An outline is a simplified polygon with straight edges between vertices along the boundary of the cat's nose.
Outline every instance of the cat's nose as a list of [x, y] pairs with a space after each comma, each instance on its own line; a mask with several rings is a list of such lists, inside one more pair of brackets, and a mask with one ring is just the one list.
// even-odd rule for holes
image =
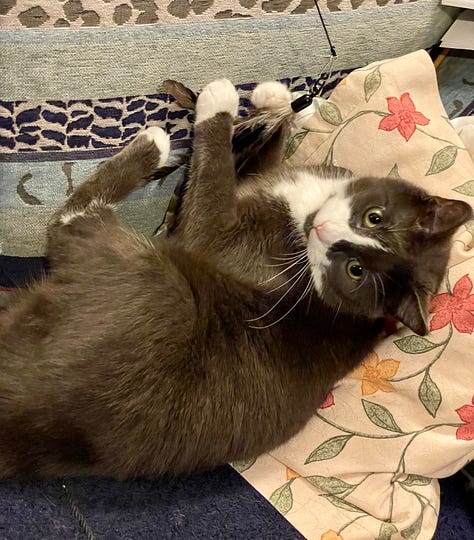
[[315, 227], [316, 233], [319, 239], [321, 240], [323, 239], [322, 237], [324, 234], [324, 232], [327, 222], [322, 222]]

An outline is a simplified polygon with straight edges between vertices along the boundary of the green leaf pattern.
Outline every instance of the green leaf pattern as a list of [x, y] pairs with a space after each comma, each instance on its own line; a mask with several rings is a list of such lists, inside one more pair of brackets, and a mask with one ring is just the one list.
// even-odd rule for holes
[[436, 174], [444, 171], [451, 167], [454, 163], [456, 159], [458, 150], [457, 146], [449, 145], [436, 152], [433, 156], [431, 162], [430, 166], [427, 172], [426, 171], [426, 176]]
[[419, 388], [418, 395], [421, 402], [430, 415], [434, 418], [441, 403], [442, 399], [441, 393], [437, 385], [432, 379], [428, 370], [427, 370], [421, 383]]
[[396, 527], [391, 523], [385, 522], [384, 521], [381, 525], [380, 529], [379, 534], [376, 540], [390, 540], [393, 534], [397, 533], [398, 532]]
[[249, 469], [250, 468], [255, 464], [257, 458], [253, 458], [253, 459], [242, 461], [237, 461], [232, 463], [232, 466], [237, 472], [242, 473]]
[[297, 133], [289, 139], [284, 155], [285, 160], [289, 159], [296, 151], [308, 133], [308, 129]]
[[270, 503], [281, 513], [284, 515], [292, 508], [293, 504], [293, 495], [291, 490], [291, 486], [290, 482], [287, 482], [272, 493], [269, 499]]
[[341, 113], [338, 107], [334, 104], [328, 101], [322, 102], [319, 108], [319, 112], [322, 118], [328, 123], [334, 126], [339, 126], [342, 122], [342, 118]]
[[406, 479], [400, 482], [400, 483], [406, 486], [426, 486], [432, 483], [432, 479], [423, 476], [411, 474], [410, 474], [405, 478]]
[[454, 190], [460, 193], [465, 195], [474, 197], [474, 180], [471, 180], [455, 188], [454, 189]]
[[380, 69], [378, 65], [375, 69], [368, 73], [369, 74], [365, 77], [364, 84], [365, 101], [368, 102], [373, 95], [379, 88], [381, 84], [382, 79]]
[[393, 178], [400, 178], [399, 170], [398, 169], [398, 165], [395, 163], [390, 171], [387, 176]]
[[362, 399], [363, 407], [370, 421], [379, 427], [391, 431], [401, 433], [401, 430], [395, 421], [392, 415], [388, 409], [381, 405]]
[[415, 522], [409, 527], [402, 531], [401, 532], [402, 537], [406, 540], [416, 540], [418, 537], [421, 530], [422, 525], [423, 521], [423, 512], [421, 512], [419, 516]]
[[320, 445], [310, 454], [305, 463], [307, 464], [316, 461], [321, 461], [330, 459], [336, 456], [343, 450], [345, 446], [352, 436], [353, 435], [342, 435], [340, 436], [333, 437], [325, 441]]
[[350, 484], [339, 479], [334, 477], [327, 477], [314, 475], [305, 477], [306, 482], [307, 481], [319, 489], [319, 490], [329, 494], [336, 495], [340, 495], [349, 491], [353, 491], [354, 485]]
[[424, 338], [417, 335], [410, 335], [403, 338], [394, 341], [394, 344], [402, 351], [409, 354], [418, 354], [425, 353], [439, 346]]

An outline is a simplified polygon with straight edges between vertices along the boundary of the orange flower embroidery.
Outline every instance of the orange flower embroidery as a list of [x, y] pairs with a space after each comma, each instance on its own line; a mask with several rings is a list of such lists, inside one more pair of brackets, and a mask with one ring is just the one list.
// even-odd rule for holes
[[386, 392], [392, 392], [396, 390], [387, 379], [391, 378], [397, 373], [400, 362], [393, 359], [385, 359], [380, 361], [377, 354], [374, 352], [367, 356], [362, 365], [355, 369], [350, 376], [354, 378], [362, 381], [361, 389], [362, 395], [366, 395], [373, 394], [379, 390]]
[[327, 531], [321, 535], [320, 540], [343, 540], [343, 537], [333, 530], [329, 530]]
[[422, 114], [416, 110], [415, 106], [408, 92], [404, 92], [399, 99], [392, 97], [386, 97], [387, 101], [389, 114], [382, 119], [379, 124], [379, 130], [390, 131], [397, 129], [407, 142], [414, 133], [416, 129], [416, 125], [420, 125], [425, 126], [431, 121]]
[[292, 469], [288, 467], [286, 467], [286, 477], [287, 481], [288, 481], [294, 478], [298, 478], [302, 476], [301, 475]]

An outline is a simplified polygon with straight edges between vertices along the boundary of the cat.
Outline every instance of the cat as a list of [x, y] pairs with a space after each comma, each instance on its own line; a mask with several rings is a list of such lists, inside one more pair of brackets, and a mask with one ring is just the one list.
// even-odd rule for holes
[[[0, 477], [31, 476], [103, 475], [119, 479], [187, 474], [205, 470], [236, 460], [249, 459], [280, 445], [302, 429], [337, 382], [357, 366], [379, 341], [385, 317], [394, 317], [419, 334], [426, 334], [428, 302], [439, 286], [445, 272], [452, 235], [473, 214], [469, 204], [433, 196], [405, 181], [387, 178], [355, 178], [346, 173], [315, 167], [293, 167], [274, 162], [237, 179], [232, 148], [233, 122], [238, 110], [238, 93], [226, 79], [211, 82], [198, 97], [190, 176], [174, 234], [151, 241], [124, 228], [115, 217], [114, 205], [139, 186], [143, 186], [165, 165], [170, 141], [162, 129], [151, 126], [115, 156], [103, 162], [52, 217], [47, 232], [50, 273], [17, 295], [0, 317]], [[275, 82], [256, 88], [253, 100], [271, 108], [290, 100], [289, 90]], [[273, 145], [261, 149], [261, 156], [278, 154]]]

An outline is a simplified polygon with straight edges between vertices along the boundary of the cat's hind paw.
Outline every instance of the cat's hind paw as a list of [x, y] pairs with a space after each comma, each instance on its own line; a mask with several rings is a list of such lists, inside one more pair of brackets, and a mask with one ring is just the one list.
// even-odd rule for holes
[[274, 112], [286, 112], [290, 107], [292, 96], [288, 88], [282, 83], [275, 81], [267, 81], [257, 85], [253, 91], [250, 99], [254, 106], [259, 109], [265, 109]]
[[220, 79], [212, 82], [207, 85], [198, 97], [196, 105], [196, 124], [204, 121], [215, 116], [218, 112], [228, 112], [234, 119], [238, 112], [239, 98], [238, 94], [233, 84], [228, 79]]
[[157, 126], [151, 126], [139, 134], [140, 137], [146, 137], [149, 141], [153, 142], [160, 153], [158, 167], [162, 167], [166, 162], [168, 158], [170, 151], [170, 139], [168, 134], [161, 128]]

